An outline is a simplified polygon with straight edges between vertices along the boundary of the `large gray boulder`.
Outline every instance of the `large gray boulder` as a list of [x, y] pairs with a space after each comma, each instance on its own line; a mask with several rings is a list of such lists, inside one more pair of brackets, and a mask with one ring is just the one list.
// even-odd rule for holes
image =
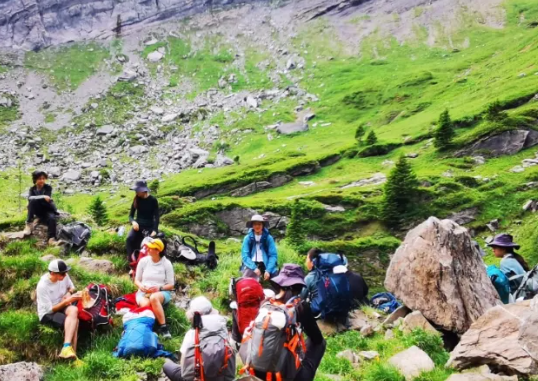
[[519, 130], [506, 131], [499, 134], [481, 139], [470, 146], [458, 152], [455, 156], [465, 156], [479, 154], [490, 157], [496, 157], [504, 155], [512, 155], [524, 149], [534, 146], [538, 143], [538, 131], [521, 129]]
[[526, 352], [536, 361], [538, 361], [538, 296], [535, 296], [530, 305], [530, 314], [522, 324], [520, 328], [518, 340], [523, 347]]
[[44, 376], [44, 372], [41, 366], [36, 363], [23, 362], [16, 363], [5, 365], [0, 366], [0, 381], [39, 381], [43, 380]]
[[304, 132], [308, 131], [309, 128], [307, 123], [303, 121], [299, 121], [295, 122], [283, 124], [277, 127], [277, 132], [281, 134], [286, 135]]
[[[531, 301], [524, 301], [513, 304], [496, 306], [489, 310], [485, 314], [472, 324], [470, 328], [461, 338], [460, 342], [452, 352], [447, 365], [459, 370], [475, 367], [479, 365], [486, 364], [493, 368], [498, 369], [509, 375], [538, 375], [538, 364], [525, 347], [525, 341], [520, 340], [520, 332], [525, 332], [525, 323], [531, 320], [536, 312], [530, 309]], [[537, 326], [533, 326], [534, 332]]]
[[412, 346], [406, 350], [395, 355], [388, 360], [388, 363], [398, 369], [404, 376], [407, 381], [410, 381], [424, 372], [432, 371], [435, 367], [435, 365], [431, 358], [422, 350], [416, 346]]
[[441, 220], [431, 217], [408, 233], [403, 243], [398, 249], [392, 259], [386, 274], [385, 288], [396, 295], [409, 308], [414, 311], [420, 311], [425, 318], [443, 329], [463, 334], [470, 325], [492, 307], [500, 303], [498, 295], [486, 273], [485, 267], [481, 257], [473, 244], [469, 231], [450, 220]]

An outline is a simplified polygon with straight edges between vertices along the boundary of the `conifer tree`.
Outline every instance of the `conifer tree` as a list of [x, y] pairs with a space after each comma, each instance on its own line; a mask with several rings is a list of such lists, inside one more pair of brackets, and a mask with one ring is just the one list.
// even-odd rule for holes
[[439, 119], [438, 126], [435, 132], [434, 137], [435, 141], [434, 142], [435, 147], [442, 151], [447, 149], [452, 145], [452, 141], [455, 135], [453, 124], [450, 118], [449, 112], [450, 111], [446, 110], [440, 115]]
[[306, 240], [306, 233], [302, 222], [304, 221], [305, 217], [306, 210], [301, 201], [297, 199], [292, 206], [290, 222], [287, 227], [286, 232], [286, 239], [289, 245], [295, 249], [299, 251], [305, 246]]
[[158, 179], [156, 179], [151, 182], [150, 182], [149, 186], [148, 186], [151, 192], [151, 193], [156, 194], [158, 193], [160, 187], [160, 183]]
[[395, 227], [399, 227], [408, 214], [415, 207], [414, 202], [418, 194], [418, 180], [410, 165], [404, 156], [401, 156], [390, 174], [384, 188], [384, 198], [382, 206], [382, 216], [383, 220], [388, 226]]
[[364, 127], [365, 126], [361, 124], [356, 130], [355, 137], [356, 140], [359, 140], [365, 135], [366, 131]]
[[377, 143], [377, 137], [374, 131], [372, 129], [368, 135], [366, 139], [366, 144], [369, 145], [373, 145]]
[[98, 226], [104, 226], [108, 221], [108, 215], [106, 206], [102, 200], [100, 196], [96, 196], [92, 201], [89, 206], [88, 210], [94, 221]]

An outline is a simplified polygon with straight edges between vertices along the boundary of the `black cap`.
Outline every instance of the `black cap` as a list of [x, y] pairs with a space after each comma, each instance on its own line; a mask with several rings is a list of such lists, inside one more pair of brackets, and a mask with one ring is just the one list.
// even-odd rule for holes
[[150, 191], [147, 185], [147, 182], [142, 180], [138, 181], [136, 181], [135, 185], [130, 189], [133, 190], [137, 192], [148, 192]]

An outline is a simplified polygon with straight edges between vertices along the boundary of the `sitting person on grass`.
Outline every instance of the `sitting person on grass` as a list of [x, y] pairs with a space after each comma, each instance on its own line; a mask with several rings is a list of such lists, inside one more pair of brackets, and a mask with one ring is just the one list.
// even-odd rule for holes
[[254, 215], [251, 220], [246, 224], [249, 230], [243, 241], [242, 248], [242, 264], [241, 271], [247, 276], [253, 271], [257, 277], [268, 280], [278, 274], [277, 261], [278, 263], [278, 256], [276, 246], [274, 240], [267, 227], [267, 222], [263, 216], [259, 215]]
[[64, 261], [60, 260], [54, 260], [49, 263], [48, 270], [50, 271], [42, 276], [37, 286], [37, 306], [40, 323], [64, 330], [64, 345], [58, 357], [65, 359], [76, 359], [77, 337], [79, 323], [78, 314], [78, 309], [75, 304], [81, 297], [79, 293], [75, 293], [75, 287], [67, 273], [70, 269]]
[[57, 208], [52, 199], [52, 187], [46, 183], [48, 176], [44, 171], [36, 171], [32, 173], [32, 178], [34, 186], [30, 188], [28, 196], [28, 211], [24, 233], [25, 235], [29, 235], [32, 233], [34, 216], [38, 218], [40, 222], [48, 225], [48, 241], [49, 245], [55, 245], [56, 243], [57, 218], [58, 214]]
[[137, 266], [135, 280], [135, 284], [138, 288], [136, 295], [136, 302], [141, 307], [151, 306], [157, 321], [160, 325], [159, 332], [163, 338], [168, 339], [172, 337], [166, 324], [163, 306], [170, 302], [171, 298], [171, 292], [175, 288], [174, 271], [172, 264], [164, 255], [165, 244], [159, 239], [151, 239], [146, 245], [148, 249], [148, 255], [140, 260]]
[[523, 279], [523, 276], [531, 269], [523, 257], [515, 252], [521, 247], [517, 243], [513, 242], [513, 237], [509, 234], [504, 233], [496, 236], [493, 241], [487, 244], [488, 246], [492, 248], [494, 256], [498, 258], [502, 258], [500, 264], [500, 269], [509, 279], [513, 278], [510, 282], [510, 286], [511, 292], [517, 291]]

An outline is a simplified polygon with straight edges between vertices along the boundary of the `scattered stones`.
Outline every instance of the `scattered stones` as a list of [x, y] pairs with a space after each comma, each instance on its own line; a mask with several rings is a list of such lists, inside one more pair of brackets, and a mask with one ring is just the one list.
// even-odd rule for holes
[[41, 381], [44, 377], [44, 370], [38, 363], [22, 362], [10, 364], [0, 366], [0, 381]]
[[142, 154], [148, 152], [148, 148], [145, 146], [141, 145], [137, 145], [137, 146], [130, 147], [130, 149], [129, 149], [132, 154]]
[[386, 175], [382, 173], [377, 173], [372, 176], [372, 177], [354, 182], [345, 186], [341, 187], [341, 189], [345, 189], [355, 187], [360, 187], [372, 185], [379, 185], [385, 183], [387, 179]]
[[162, 117], [161, 122], [166, 123], [172, 122], [173, 121], [177, 119], [178, 115], [179, 114], [173, 113], [169, 113], [171, 114], [167, 114]]
[[409, 308], [415, 311], [419, 311], [430, 321], [446, 330], [462, 333], [466, 331], [472, 323], [492, 307], [500, 303], [498, 295], [487, 275], [480, 255], [474, 245], [472, 237], [466, 229], [449, 220], [441, 220], [431, 217], [426, 221], [407, 233], [405, 240], [393, 256], [386, 275], [385, 282], [386, 289], [391, 292]]
[[406, 350], [395, 355], [388, 360], [388, 363], [396, 368], [400, 371], [407, 381], [410, 381], [424, 372], [432, 371], [435, 367], [435, 365], [431, 358], [422, 350], [416, 346], [412, 346]]
[[163, 115], [164, 113], [164, 109], [160, 107], [156, 106], [152, 106], [151, 108], [150, 106], [150, 111], [155, 114], [158, 115]]
[[108, 135], [114, 132], [114, 127], [110, 125], [105, 125], [101, 127], [96, 131], [97, 136], [98, 135]]

